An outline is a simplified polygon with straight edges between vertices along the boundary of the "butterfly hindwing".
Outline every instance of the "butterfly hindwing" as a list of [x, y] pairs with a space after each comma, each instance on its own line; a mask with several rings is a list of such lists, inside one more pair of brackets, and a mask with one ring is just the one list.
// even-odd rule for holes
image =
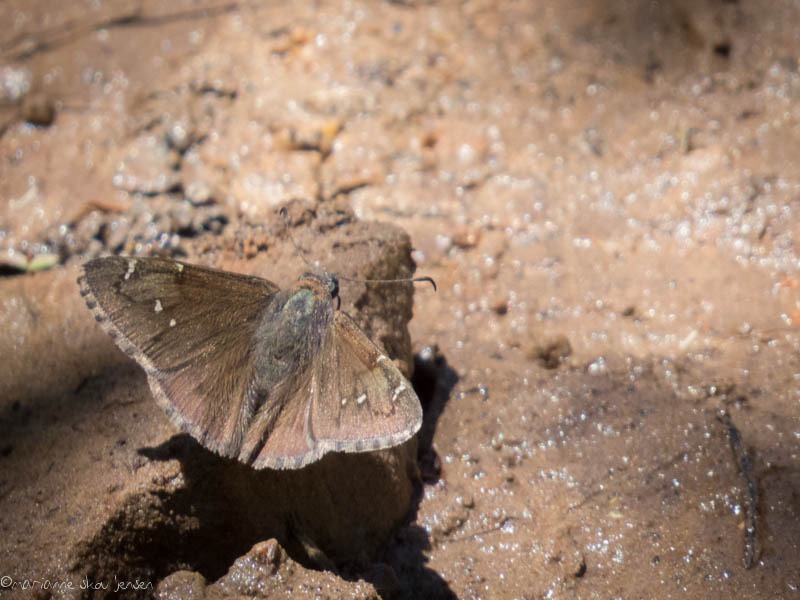
[[372, 342], [346, 313], [337, 312], [328, 345], [320, 361], [315, 364], [313, 377], [317, 383], [309, 417], [309, 436], [326, 450], [354, 452], [387, 448], [405, 441], [418, 431], [423, 420], [420, 403], [411, 385], [391, 360]]

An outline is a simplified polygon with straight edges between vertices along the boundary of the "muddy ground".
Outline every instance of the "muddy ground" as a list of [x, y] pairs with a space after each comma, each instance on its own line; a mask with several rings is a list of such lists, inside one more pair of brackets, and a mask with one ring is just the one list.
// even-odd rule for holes
[[[261, 597], [292, 593], [301, 597], [616, 598], [800, 598], [800, 271], [795, 237], [800, 235], [800, 8], [788, 1], [396, 2], [28, 2], [0, 3], [0, 268], [0, 597], [103, 597], [114, 582], [142, 583], [127, 596]], [[75, 280], [82, 261], [106, 254], [157, 254], [259, 274], [285, 286], [305, 269], [276, 210], [288, 206], [290, 228], [310, 263], [360, 277], [404, 276], [413, 257], [418, 273], [436, 279], [438, 292], [418, 284], [407, 337], [408, 286], [372, 293], [363, 284], [343, 285], [343, 305], [408, 369], [414, 351], [415, 383], [426, 413], [414, 467], [402, 462], [411, 446], [353, 463], [320, 462], [299, 479], [252, 474], [211, 455], [176, 431], [150, 397], [143, 373], [108, 341], [81, 300]], [[43, 589], [42, 581], [74, 583], [74, 588]]]

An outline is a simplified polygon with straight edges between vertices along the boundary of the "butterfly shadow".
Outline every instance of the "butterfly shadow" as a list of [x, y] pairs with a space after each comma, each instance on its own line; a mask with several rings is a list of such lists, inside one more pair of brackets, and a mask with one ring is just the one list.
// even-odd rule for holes
[[[391, 528], [391, 522], [401, 517], [405, 507], [388, 499], [390, 495], [403, 495], [402, 483], [393, 487], [386, 482], [390, 476], [397, 479], [393, 460], [380, 453], [350, 454], [333, 453], [299, 470], [256, 469], [233, 460], [218, 456], [205, 449], [188, 434], [178, 434], [157, 447], [140, 449], [139, 453], [152, 460], [160, 461], [178, 459], [183, 480], [178, 490], [169, 492], [170, 510], [197, 518], [196, 533], [212, 542], [214, 560], [209, 561], [201, 553], [191, 560], [205, 576], [218, 576], [235, 559], [259, 541], [276, 538], [293, 559], [310, 568], [331, 568], [351, 563], [365, 564]], [[375, 504], [367, 509], [364, 502]], [[406, 497], [411, 497], [410, 484]]]
[[426, 482], [436, 482], [441, 474], [441, 462], [434, 447], [433, 440], [438, 421], [458, 382], [458, 374], [448, 363], [438, 346], [432, 345], [424, 348], [414, 356], [414, 373], [412, 379], [412, 384], [423, 406], [424, 416], [422, 426], [417, 436], [419, 445], [418, 454], [422, 480]]
[[[437, 482], [441, 475], [441, 462], [433, 443], [434, 436], [438, 421], [458, 381], [458, 376], [436, 345], [426, 347], [414, 355], [414, 374], [411, 381], [423, 407], [424, 413], [423, 424], [417, 436], [418, 444], [417, 455], [421, 479], [406, 518], [405, 523], [385, 546], [380, 564], [385, 564], [398, 575], [402, 596], [409, 598], [457, 598], [455, 594], [444, 579], [435, 571], [426, 566], [427, 560], [425, 552], [431, 549], [431, 541], [426, 530], [415, 523], [424, 492], [422, 484]], [[375, 583], [368, 575], [363, 577]]]

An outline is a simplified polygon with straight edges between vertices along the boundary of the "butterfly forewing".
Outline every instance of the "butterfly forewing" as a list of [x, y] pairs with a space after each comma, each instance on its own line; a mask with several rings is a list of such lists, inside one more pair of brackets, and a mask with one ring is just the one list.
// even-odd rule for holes
[[241, 442], [242, 416], [246, 411], [253, 368], [250, 342], [260, 314], [278, 287], [265, 280], [157, 258], [132, 258], [110, 257], [87, 262], [80, 281], [82, 293], [96, 317], [120, 347], [145, 369], [153, 395], [175, 424], [209, 448], [224, 455], [236, 455]]

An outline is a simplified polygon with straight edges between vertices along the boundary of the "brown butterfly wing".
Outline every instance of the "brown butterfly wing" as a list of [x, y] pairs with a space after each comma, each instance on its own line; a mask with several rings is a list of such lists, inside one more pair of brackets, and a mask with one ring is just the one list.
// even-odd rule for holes
[[242, 444], [239, 460], [256, 468], [291, 469], [300, 468], [317, 460], [322, 456], [306, 436], [312, 382], [311, 371], [298, 373], [298, 378], [288, 377], [279, 382], [270, 392], [271, 401], [263, 404], [248, 428]]
[[419, 399], [410, 383], [377, 345], [370, 340], [348, 314], [337, 311], [330, 337], [331, 349], [316, 366], [314, 375], [318, 382], [315, 399], [312, 403], [309, 418], [311, 438], [326, 451], [360, 452], [391, 447], [410, 439], [419, 429], [422, 422], [422, 411]]
[[90, 261], [84, 265], [84, 274], [79, 280], [81, 291], [97, 319], [120, 347], [145, 369], [153, 396], [175, 424], [212, 450], [226, 456], [238, 456], [247, 424], [253, 416], [256, 399], [252, 390], [253, 360], [251, 341], [262, 311], [279, 288], [266, 280], [158, 258], [138, 258], [110, 257]]

